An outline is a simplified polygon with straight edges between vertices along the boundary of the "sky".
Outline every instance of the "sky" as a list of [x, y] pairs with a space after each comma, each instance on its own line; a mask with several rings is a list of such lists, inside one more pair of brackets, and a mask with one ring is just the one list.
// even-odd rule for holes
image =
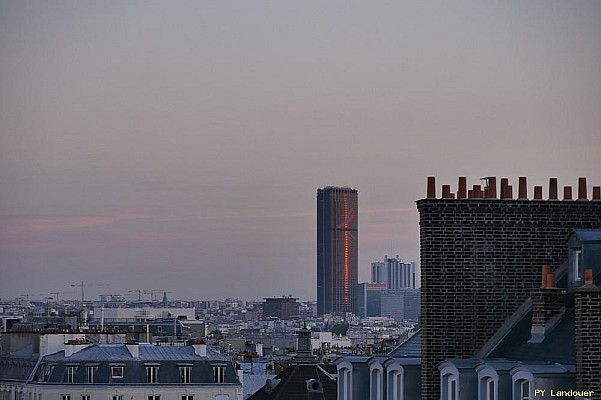
[[548, 177], [558, 177], [560, 186], [577, 184], [578, 177], [586, 176], [590, 185], [601, 185], [601, 1], [112, 1], [0, 1], [0, 299], [26, 294], [38, 299], [59, 291], [61, 298], [79, 298], [79, 288], [70, 285], [86, 282], [86, 299], [98, 299], [99, 294], [139, 295], [129, 290], [163, 290], [173, 299], [221, 299], [235, 297], [251, 300], [291, 294], [304, 300], [316, 299], [316, 189], [327, 185], [355, 187], [359, 194], [359, 279], [368, 282], [370, 263], [392, 254], [419, 263], [419, 226], [415, 200], [425, 197], [427, 176], [457, 188], [457, 177], [466, 175], [471, 185], [484, 176], [508, 177], [515, 187], [519, 176], [528, 176], [529, 185], [547, 185]]

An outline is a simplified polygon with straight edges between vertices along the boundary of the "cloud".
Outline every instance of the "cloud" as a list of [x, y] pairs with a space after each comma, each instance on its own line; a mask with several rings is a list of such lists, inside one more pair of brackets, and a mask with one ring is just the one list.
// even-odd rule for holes
[[155, 216], [145, 212], [131, 211], [119, 211], [121, 212], [106, 213], [93, 215], [81, 216], [53, 217], [14, 217], [9, 219], [6, 224], [9, 229], [24, 232], [39, 232], [86, 229], [95, 228], [101, 226], [110, 225], [116, 223], [129, 221], [156, 220]]

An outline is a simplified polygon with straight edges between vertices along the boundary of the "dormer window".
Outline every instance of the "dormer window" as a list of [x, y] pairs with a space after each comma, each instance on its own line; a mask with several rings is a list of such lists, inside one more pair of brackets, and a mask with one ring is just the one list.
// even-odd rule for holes
[[337, 400], [353, 400], [352, 386], [352, 365], [348, 360], [344, 360], [337, 364], [337, 373], [338, 377], [337, 388]]
[[94, 383], [95, 381], [95, 377], [98, 367], [96, 366], [86, 366], [86, 383]]
[[572, 283], [581, 283], [583, 274], [582, 259], [582, 250], [579, 248], [575, 249], [570, 249], [570, 269], [572, 277]]
[[186, 366], [188, 365], [184, 366], [179, 366], [180, 376], [180, 383], [190, 383], [191, 381], [192, 370], [192, 366]]
[[512, 377], [513, 393], [512, 400], [530, 400], [534, 399], [533, 388], [534, 379], [531, 373], [525, 367], [519, 367], [515, 368], [511, 371]]
[[124, 376], [124, 367], [122, 366], [111, 366], [111, 378], [118, 379], [125, 377]]
[[458, 387], [457, 376], [450, 374], [445, 374], [442, 378], [443, 387], [442, 388], [442, 400], [458, 400]]
[[403, 400], [403, 377], [402, 370], [397, 367], [393, 369], [388, 368], [387, 377], [387, 400]]
[[485, 400], [496, 400], [496, 383], [494, 377], [486, 377], [480, 379], [480, 399]]
[[159, 366], [153, 366], [155, 365], [151, 366], [146, 366], [146, 382], [149, 383], [157, 383], [158, 381], [158, 374]]
[[75, 374], [77, 370], [77, 366], [68, 365], [65, 368], [64, 382], [69, 383], [74, 383]]
[[216, 383], [224, 383], [225, 381], [225, 374], [226, 366], [224, 365], [213, 365], [213, 381]]

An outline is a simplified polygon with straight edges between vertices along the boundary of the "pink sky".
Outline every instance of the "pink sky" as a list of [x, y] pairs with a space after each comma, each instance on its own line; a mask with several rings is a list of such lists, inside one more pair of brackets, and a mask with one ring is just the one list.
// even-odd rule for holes
[[107, 283], [106, 287], [90, 288], [90, 298], [102, 293], [126, 293], [131, 289], [166, 289], [175, 297], [200, 299], [234, 297], [253, 299], [290, 293], [303, 299], [315, 299], [316, 273], [315, 190], [326, 185], [352, 186], [359, 190], [359, 277], [366, 282], [370, 263], [393, 251], [407, 261], [419, 261], [418, 216], [413, 202], [425, 195], [427, 175], [437, 176], [439, 182], [455, 185], [460, 174], [475, 184], [481, 176], [508, 176], [515, 186], [518, 176], [528, 176], [530, 185], [546, 185], [549, 177], [558, 177], [560, 185], [576, 185], [578, 176], [587, 176], [590, 184], [601, 185], [601, 78], [601, 4], [597, 1], [459, 1], [339, 2], [213, 1], [118, 2], [12, 1], [0, 3], [0, 299], [22, 294], [64, 291], [80, 281]]

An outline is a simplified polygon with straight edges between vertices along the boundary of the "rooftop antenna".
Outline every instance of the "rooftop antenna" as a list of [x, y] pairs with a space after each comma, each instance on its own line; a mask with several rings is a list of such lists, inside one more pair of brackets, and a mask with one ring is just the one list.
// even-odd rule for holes
[[489, 179], [492, 177], [488, 176], [485, 176], [487, 177], [481, 177], [480, 180], [482, 181], [483, 187], [485, 191], [488, 189], [489, 185]]

